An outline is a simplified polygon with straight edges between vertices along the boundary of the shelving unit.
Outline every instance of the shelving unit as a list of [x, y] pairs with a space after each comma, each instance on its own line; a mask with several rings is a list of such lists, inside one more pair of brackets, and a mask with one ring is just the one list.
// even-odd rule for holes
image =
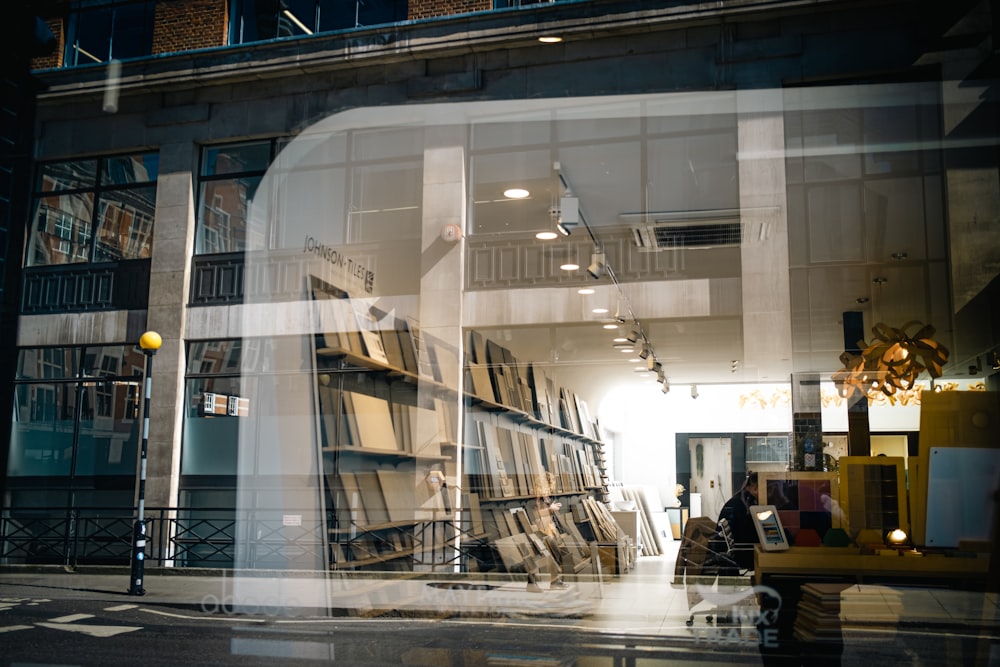
[[[585, 403], [529, 365], [518, 363], [507, 349], [470, 332], [467, 358], [460, 365], [456, 351], [421, 333], [416, 323], [381, 319], [375, 326], [372, 313], [355, 313], [351, 302], [314, 280], [318, 325], [314, 348], [322, 457], [331, 521], [329, 529], [331, 568], [378, 570], [455, 569], [510, 569], [496, 549], [497, 542], [515, 534], [526, 536], [519, 548], [529, 557], [531, 548], [544, 557], [535, 500], [544, 495], [558, 499], [564, 506], [549, 548], [562, 550], [568, 540], [573, 572], [586, 566], [585, 546], [592, 541], [619, 539], [613, 528], [596, 524], [609, 520], [589, 508], [580, 526], [572, 513], [577, 504], [607, 500], [607, 476], [597, 423], [590, 418]], [[458, 373], [465, 373], [465, 392], [456, 388]]]

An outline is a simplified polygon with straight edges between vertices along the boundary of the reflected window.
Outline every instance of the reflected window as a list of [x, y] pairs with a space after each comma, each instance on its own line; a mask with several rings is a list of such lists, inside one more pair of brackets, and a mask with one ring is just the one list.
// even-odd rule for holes
[[67, 41], [65, 62], [70, 66], [106, 62], [112, 59], [118, 60], [149, 55], [152, 51], [155, 2], [151, 0], [73, 0], [71, 4], [67, 32]]
[[240, 426], [250, 414], [249, 400], [242, 389], [244, 382], [240, 376], [243, 346], [240, 340], [196, 341], [188, 344], [184, 415], [184, 431], [181, 462], [181, 474], [187, 476], [228, 476], [236, 474]]
[[198, 217], [195, 253], [202, 254], [241, 252], [247, 250], [248, 232], [248, 213], [261, 181], [275, 154], [275, 140], [207, 147], [203, 150], [200, 177]]
[[110, 345], [98, 347], [61, 348], [27, 348], [19, 351], [10, 436], [10, 456], [7, 474], [9, 479], [38, 478], [34, 483], [43, 488], [53, 482], [51, 478], [68, 478], [70, 486], [76, 486], [76, 478], [84, 478], [83, 486], [91, 484], [94, 477], [117, 476], [134, 477], [140, 436], [139, 424], [143, 358], [141, 351], [133, 345]]
[[408, 0], [237, 0], [233, 4], [231, 43], [236, 44], [280, 38], [308, 36], [316, 33], [395, 23], [406, 20], [408, 16]]
[[25, 265], [32, 266], [145, 259], [151, 256], [159, 155], [153, 152], [114, 157], [46, 163], [40, 166], [35, 187], [34, 210]]

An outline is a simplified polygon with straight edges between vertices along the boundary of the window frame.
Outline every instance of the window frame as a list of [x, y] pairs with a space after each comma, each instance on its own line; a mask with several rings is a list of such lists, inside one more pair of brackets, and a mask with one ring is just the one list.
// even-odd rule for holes
[[[131, 152], [97, 157], [80, 157], [43, 161], [36, 164], [32, 195], [32, 206], [22, 264], [24, 268], [111, 263], [133, 260], [149, 259], [151, 255], [156, 213], [156, 193], [159, 171], [159, 153], [155, 150], [139, 150]], [[50, 226], [39, 227], [39, 213], [44, 201], [55, 198], [90, 196], [87, 212], [89, 218], [77, 227], [69, 217], [69, 210], [49, 207], [45, 217], [56, 216], [50, 236], [59, 239], [58, 250], [54, 244], [50, 247], [63, 254], [71, 255], [67, 262], [36, 261], [41, 233]], [[97, 257], [101, 247], [101, 232], [106, 210], [117, 205], [120, 214], [129, 213], [132, 219], [126, 234], [120, 238], [119, 257]], [[55, 180], [50, 190], [43, 187], [46, 170], [50, 166], [92, 160], [95, 170], [89, 176], [89, 182], [76, 182], [67, 187]], [[140, 159], [147, 167], [152, 163], [153, 173], [147, 180], [124, 183], [120, 183], [106, 176], [106, 169], [109, 163], [123, 158]], [[137, 207], [126, 208], [119, 205], [129, 194], [148, 190], [147, 197], [151, 206], [149, 216]], [[86, 247], [86, 259], [74, 259], [72, 255], [74, 244]], [[146, 232], [147, 242], [138, 244], [133, 242], [137, 231]]]
[[[72, 0], [68, 11], [64, 61], [66, 67], [97, 65], [111, 61], [152, 55], [153, 38], [155, 27], [156, 0]], [[80, 46], [81, 25], [86, 19], [104, 11], [108, 12], [106, 27], [108, 34], [107, 53], [94, 53]], [[122, 9], [138, 8], [142, 9], [142, 27], [139, 33], [140, 48], [138, 53], [126, 52], [125, 56], [115, 52], [116, 33], [120, 41], [123, 34], [129, 32], [132, 28], [119, 24]]]

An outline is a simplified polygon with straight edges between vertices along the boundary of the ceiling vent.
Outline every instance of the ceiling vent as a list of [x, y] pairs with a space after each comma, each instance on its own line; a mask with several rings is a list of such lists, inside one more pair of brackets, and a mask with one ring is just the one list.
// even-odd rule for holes
[[629, 222], [635, 244], [640, 250], [653, 251], [668, 249], [695, 249], [739, 246], [743, 240], [743, 231], [738, 210], [728, 210], [703, 211], [680, 213], [626, 213], [619, 216], [624, 220]]

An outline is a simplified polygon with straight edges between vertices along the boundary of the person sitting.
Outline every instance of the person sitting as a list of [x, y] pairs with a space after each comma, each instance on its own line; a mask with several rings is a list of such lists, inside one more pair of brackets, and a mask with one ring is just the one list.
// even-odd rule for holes
[[[759, 543], [759, 537], [750, 512], [750, 507], [758, 503], [758, 477], [756, 472], [749, 472], [746, 477], [740, 489], [725, 503], [720, 512], [718, 523], [725, 519], [728, 523], [735, 547], [732, 554], [732, 559], [740, 570], [752, 570], [754, 566], [754, 554], [753, 545]], [[721, 530], [721, 525], [717, 525], [717, 530]]]

